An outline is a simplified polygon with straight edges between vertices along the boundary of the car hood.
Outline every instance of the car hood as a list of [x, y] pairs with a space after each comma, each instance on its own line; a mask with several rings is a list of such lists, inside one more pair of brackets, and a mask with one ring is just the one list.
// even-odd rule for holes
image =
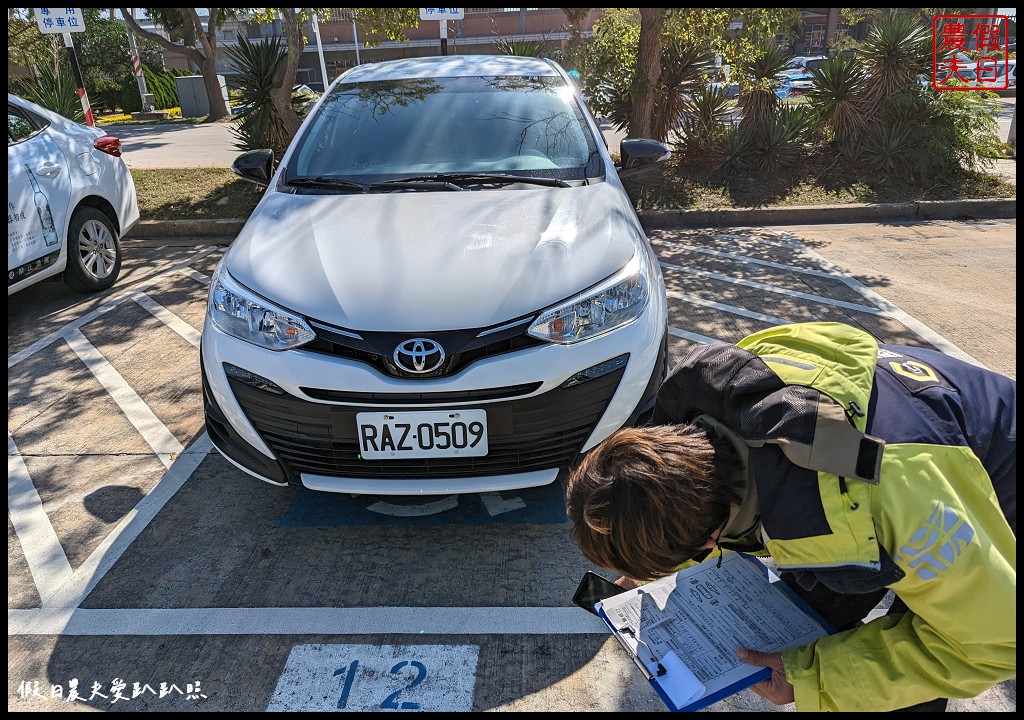
[[621, 268], [635, 253], [639, 231], [634, 211], [623, 193], [608, 182], [585, 187], [405, 192], [344, 195], [299, 195], [271, 192], [261, 202], [229, 250], [227, 269], [236, 280], [274, 303], [320, 321], [355, 330], [412, 332], [484, 327], [533, 313], [595, 284]]

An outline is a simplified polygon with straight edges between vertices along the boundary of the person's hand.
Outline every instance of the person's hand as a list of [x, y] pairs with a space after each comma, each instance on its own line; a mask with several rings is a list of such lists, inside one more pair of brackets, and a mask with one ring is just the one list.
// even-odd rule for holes
[[771, 668], [772, 674], [769, 679], [754, 685], [749, 688], [762, 697], [777, 705], [781, 705], [794, 702], [794, 687], [787, 681], [781, 653], [769, 653], [741, 647], [736, 652], [737, 656], [741, 661], [755, 666]]
[[616, 580], [614, 584], [615, 584], [626, 589], [634, 589], [645, 583], [626, 576], [622, 576]]

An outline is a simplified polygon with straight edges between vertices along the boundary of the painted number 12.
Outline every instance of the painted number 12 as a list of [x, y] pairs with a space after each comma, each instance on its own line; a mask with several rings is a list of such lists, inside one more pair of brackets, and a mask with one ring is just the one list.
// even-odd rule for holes
[[[427, 675], [427, 671], [424, 665], [417, 661], [401, 661], [393, 666], [389, 672], [393, 675], [397, 674], [408, 665], [416, 670], [416, 675], [404, 686], [387, 696], [380, 704], [381, 709], [403, 709], [412, 710], [420, 708], [420, 704], [415, 702], [398, 702], [398, 697], [402, 692], [413, 689], [423, 682]], [[348, 666], [340, 668], [334, 671], [333, 676], [336, 677], [344, 675], [345, 679], [337, 705], [340, 710], [346, 707], [359, 664], [359, 660], [354, 660]]]

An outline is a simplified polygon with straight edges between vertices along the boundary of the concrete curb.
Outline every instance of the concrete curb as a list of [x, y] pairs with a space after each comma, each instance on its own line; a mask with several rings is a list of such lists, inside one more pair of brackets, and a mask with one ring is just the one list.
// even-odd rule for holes
[[[638, 213], [645, 230], [681, 227], [706, 227], [825, 224], [832, 223], [869, 223], [930, 220], [961, 220], [1003, 218], [1016, 218], [1016, 198], [997, 198], [945, 201], [927, 201], [879, 204], [854, 204], [702, 210], [645, 211]], [[139, 221], [124, 239], [148, 244], [152, 241], [173, 242], [177, 244], [193, 244], [215, 240], [222, 245], [236, 237], [246, 222], [242, 219]]]
[[175, 237], [180, 238], [194, 237], [199, 238], [222, 237], [235, 237], [241, 231], [246, 219], [204, 219], [202, 220], [150, 220], [138, 222], [126, 235], [126, 239], [146, 239]]
[[704, 227], [824, 224], [833, 223], [870, 223], [904, 221], [969, 219], [988, 218], [1016, 218], [1016, 199], [996, 198], [947, 201], [925, 201], [902, 203], [868, 204], [853, 204], [702, 210], [651, 211], [638, 213], [646, 230], [677, 227]]

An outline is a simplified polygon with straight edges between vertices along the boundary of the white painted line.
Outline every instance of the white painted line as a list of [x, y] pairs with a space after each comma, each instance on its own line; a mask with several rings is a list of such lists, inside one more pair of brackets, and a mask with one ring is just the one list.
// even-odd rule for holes
[[134, 298], [135, 302], [196, 347], [200, 347], [201, 333], [179, 317], [144, 293], [138, 293]]
[[434, 635], [484, 635], [493, 634], [540, 635], [608, 634], [608, 628], [598, 617], [575, 606], [567, 607], [426, 607], [307, 608], [297, 607], [258, 608], [108, 609], [75, 609], [64, 607], [8, 611], [8, 636], [37, 635], [93, 636], [226, 635], [300, 635], [353, 636], [387, 634]]
[[774, 324], [787, 324], [791, 321], [729, 305], [708, 300], [691, 295], [674, 291], [667, 291], [667, 296], [671, 298], [680, 300], [688, 303], [717, 309], [729, 313]]
[[13, 438], [9, 432], [8, 437], [8, 497], [9, 517], [15, 533], [20, 541], [29, 570], [43, 604], [54, 591], [73, 577], [73, 571], [61, 544], [46, 514], [39, 496]]
[[170, 467], [176, 455], [183, 451], [183, 446], [156, 416], [149, 407], [124, 379], [78, 329], [67, 334], [66, 341], [117, 404], [130, 422], [135, 427], [166, 467]]
[[372, 712], [391, 711], [472, 712], [479, 651], [479, 645], [422, 645], [307, 644], [293, 646], [266, 712]]
[[[775, 262], [733, 253], [724, 252], [671, 241], [661, 241], [661, 244], [668, 245], [694, 252], [726, 259], [733, 261], [769, 267], [780, 270], [838, 280], [833, 273], [823, 270], [818, 270], [800, 267], [789, 264]], [[792, 247], [791, 243], [783, 247]]]
[[880, 295], [848, 275], [840, 268], [834, 265], [822, 256], [814, 251], [804, 247], [803, 252], [822, 266], [834, 272], [846, 285], [866, 299], [881, 308], [884, 313], [914, 332], [931, 345], [944, 353], [980, 367], [986, 368], [986, 366], [919, 320], [902, 310]]
[[688, 340], [701, 344], [712, 344], [724, 342], [724, 341], [714, 338], [693, 333], [671, 326], [669, 329], [669, 334], [673, 336]]
[[157, 483], [102, 541], [78, 569], [71, 580], [55, 591], [43, 607], [51, 609], [75, 609], [93, 589], [174, 494], [178, 491], [213, 448], [205, 430], [177, 459]]
[[183, 268], [178, 270], [179, 273], [188, 277], [204, 285], [209, 286], [211, 282], [211, 278], [210, 277], [191, 268]]
[[870, 307], [833, 299], [818, 295], [781, 288], [759, 282], [734, 278], [726, 275], [660, 262], [661, 267], [668, 269], [709, 278], [732, 284], [737, 284], [791, 297], [795, 297], [818, 303], [845, 308], [869, 314], [880, 315], [885, 312], [875, 307]]
[[141, 282], [121, 295], [105, 303], [101, 306], [66, 325], [60, 329], [49, 334], [8, 358], [8, 370], [53, 343], [64, 338], [84, 325], [110, 311], [127, 300], [133, 299], [136, 294], [144, 291], [166, 278], [168, 274], [185, 267], [222, 248], [212, 247], [204, 250], [183, 261], [170, 266], [165, 271], [161, 270], [159, 274]]

